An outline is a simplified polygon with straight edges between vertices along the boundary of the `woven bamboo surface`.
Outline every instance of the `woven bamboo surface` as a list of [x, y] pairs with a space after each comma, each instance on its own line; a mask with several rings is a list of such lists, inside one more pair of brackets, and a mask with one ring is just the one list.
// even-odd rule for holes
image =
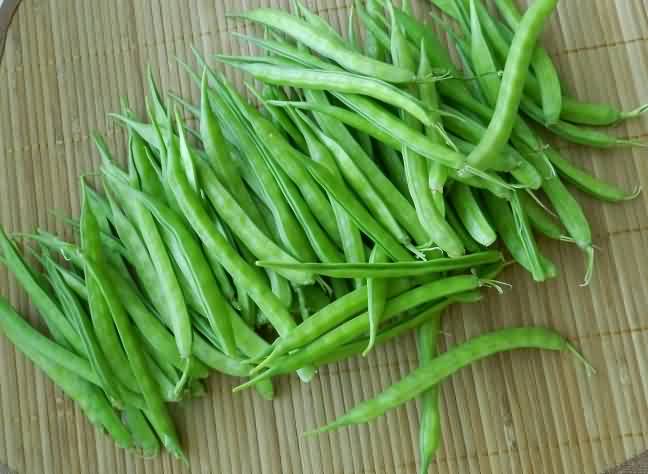
[[[591, 220], [599, 249], [593, 281], [587, 289], [579, 286], [585, 272], [582, 256], [574, 246], [541, 243], [562, 271], [558, 279], [540, 286], [516, 268], [502, 277], [514, 286], [502, 296], [493, 293], [481, 304], [450, 310], [445, 321], [444, 347], [498, 327], [532, 324], [553, 326], [574, 341], [599, 371], [592, 379], [567, 356], [526, 351], [498, 356], [464, 370], [443, 385], [443, 445], [431, 473], [597, 473], [648, 449], [648, 251], [648, 197], [621, 205], [603, 205], [578, 194]], [[288, 8], [285, 0], [115, 0], [110, 2], [75, 0], [24, 0], [9, 30], [0, 70], [0, 224], [10, 231], [31, 231], [38, 226], [72, 238], [64, 223], [47, 212], [52, 208], [73, 216], [79, 213], [78, 175], [95, 171], [99, 159], [89, 138], [93, 130], [103, 131], [114, 150], [124, 150], [124, 133], [106, 114], [119, 109], [122, 96], [142, 111], [146, 65], [150, 64], [163, 87], [195, 98], [196, 92], [174, 58], [191, 58], [191, 44], [206, 52], [248, 52], [228, 32], [252, 31], [251, 26], [225, 18], [225, 14], [264, 5]], [[351, 428], [307, 440], [300, 436], [303, 431], [318, 426], [407, 373], [417, 364], [414, 340], [409, 336], [377, 349], [365, 359], [358, 358], [322, 369], [313, 382], [304, 386], [294, 377], [280, 379], [276, 401], [264, 402], [252, 392], [230, 393], [239, 380], [220, 376], [210, 378], [208, 397], [184, 403], [174, 411], [190, 460], [190, 469], [165, 456], [147, 461], [115, 447], [110, 439], [96, 432], [69, 400], [5, 340], [0, 337], [0, 473], [5, 465], [17, 473], [260, 473], [389, 474], [417, 472], [418, 410], [413, 402], [366, 426]], [[548, 27], [544, 41], [574, 96], [611, 102], [627, 109], [648, 101], [648, 0], [563, 0]], [[595, 151], [561, 145], [567, 155], [596, 174], [629, 187], [648, 180], [648, 150]], [[346, 32], [347, 0], [307, 0], [308, 4]], [[23, 292], [2, 268], [0, 289], [19, 309], [37, 319]], [[648, 118], [621, 125], [614, 133], [648, 140]], [[424, 2], [414, 2], [418, 16], [425, 17]], [[243, 77], [231, 74], [241, 85]]]

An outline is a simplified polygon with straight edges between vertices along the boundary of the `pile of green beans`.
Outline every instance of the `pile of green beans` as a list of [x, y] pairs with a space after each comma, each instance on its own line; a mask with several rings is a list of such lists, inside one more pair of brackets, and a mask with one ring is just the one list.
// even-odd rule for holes
[[273, 377], [294, 372], [306, 383], [320, 366], [359, 354], [368, 355], [374, 347], [414, 329], [417, 333], [420, 367], [373, 399], [364, 402], [317, 432], [368, 421], [409, 400], [421, 398], [420, 472], [426, 472], [441, 441], [440, 382], [461, 368], [490, 355], [522, 347], [571, 352], [593, 370], [568, 341], [548, 328], [511, 328], [484, 334], [439, 354], [443, 310], [453, 304], [478, 302], [485, 288], [501, 288], [496, 278], [506, 265], [504, 251], [539, 283], [558, 275], [557, 266], [541, 253], [539, 236], [577, 245], [587, 255], [586, 285], [593, 272], [594, 246], [587, 217], [567, 183], [601, 201], [616, 203], [637, 197], [639, 187], [627, 192], [587, 173], [548, 145], [530, 121], [571, 142], [602, 148], [640, 144], [585, 127], [606, 126], [637, 116], [644, 108], [626, 114], [609, 105], [581, 102], [565, 94], [558, 72], [538, 39], [558, 0], [535, 0], [524, 14], [509, 0], [494, 1], [501, 18], [493, 16], [482, 0], [431, 0], [450, 20], [432, 16], [447, 32], [461, 64], [454, 64], [437, 31], [414, 17], [408, 0], [398, 7], [389, 0], [356, 0], [353, 7], [365, 30], [362, 43], [350, 17], [347, 39], [297, 0], [292, 13], [267, 7], [236, 15], [267, 28], [263, 38], [237, 35], [264, 52], [257, 56], [215, 56], [214, 60], [244, 71], [263, 84], [258, 109], [196, 51], [197, 69], [182, 62], [200, 95], [197, 104], [172, 93], [161, 94], [150, 71], [146, 113], [139, 116], [126, 105], [113, 116], [129, 133], [124, 162], [115, 159], [103, 138], [95, 136], [101, 164], [96, 190], [83, 179], [81, 219], [66, 219], [78, 236], [78, 243], [65, 241], [43, 230], [11, 236], [0, 228], [0, 259], [27, 292], [47, 327], [47, 334], [32, 326], [0, 298], [0, 331], [83, 408], [89, 419], [123, 446], [154, 456], [162, 446], [179, 459], [186, 459], [167, 404], [204, 394], [203, 381], [211, 370], [246, 379], [235, 390], [253, 387], [267, 400], [274, 396]]

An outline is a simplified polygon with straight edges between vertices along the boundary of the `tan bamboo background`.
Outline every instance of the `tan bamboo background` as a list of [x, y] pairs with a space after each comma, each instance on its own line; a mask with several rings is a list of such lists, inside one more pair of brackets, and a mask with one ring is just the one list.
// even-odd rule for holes
[[[589, 379], [571, 357], [527, 351], [499, 356], [462, 371], [443, 386], [444, 441], [432, 473], [597, 473], [648, 448], [648, 294], [647, 253], [648, 197], [622, 205], [601, 205], [581, 196], [592, 222], [598, 247], [596, 272], [590, 288], [581, 288], [583, 261], [576, 248], [543, 242], [547, 254], [558, 263], [562, 275], [550, 283], [538, 285], [517, 269], [502, 276], [514, 286], [502, 296], [492, 293], [483, 304], [450, 310], [445, 321], [445, 345], [451, 345], [487, 330], [512, 325], [537, 324], [555, 327], [575, 342], [598, 369], [598, 375]], [[10, 231], [30, 231], [38, 226], [71, 237], [69, 230], [47, 210], [54, 209], [73, 216], [79, 213], [78, 175], [94, 171], [98, 161], [89, 136], [94, 129], [105, 133], [116, 151], [125, 149], [123, 133], [106, 115], [118, 109], [122, 96], [142, 110], [146, 64], [150, 64], [164, 87], [195, 98], [196, 92], [174, 59], [191, 57], [190, 44], [207, 52], [247, 52], [228, 33], [252, 28], [226, 18], [225, 14], [264, 5], [287, 7], [287, 0], [115, 0], [110, 2], [75, 0], [24, 0], [10, 29], [0, 71], [0, 224]], [[366, 426], [346, 429], [314, 439], [304, 439], [300, 433], [335, 417], [417, 366], [415, 346], [411, 336], [380, 348], [365, 359], [359, 358], [324, 368], [310, 385], [302, 385], [294, 378], [281, 378], [275, 402], [262, 401], [253, 393], [230, 394], [238, 380], [214, 375], [206, 398], [181, 404], [174, 412], [191, 462], [189, 469], [166, 456], [147, 461], [115, 447], [110, 440], [90, 426], [70, 401], [0, 336], [0, 462], [17, 473], [258, 473], [391, 474], [416, 472], [418, 413], [414, 402]], [[648, 100], [648, 0], [563, 0], [546, 31], [545, 42], [574, 95], [608, 101], [630, 108]], [[648, 180], [648, 150], [593, 151], [563, 145], [564, 153], [596, 174], [629, 187]], [[345, 30], [348, 0], [307, 0], [307, 4]], [[20, 310], [36, 317], [24, 294], [2, 268], [0, 288]], [[623, 125], [614, 133], [648, 140], [648, 118]], [[424, 17], [427, 6], [415, 1], [418, 16]]]

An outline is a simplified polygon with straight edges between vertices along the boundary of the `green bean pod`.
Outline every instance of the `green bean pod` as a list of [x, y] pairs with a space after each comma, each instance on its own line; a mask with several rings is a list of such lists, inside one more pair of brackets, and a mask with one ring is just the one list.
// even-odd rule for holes
[[[585, 284], [589, 283], [592, 275], [594, 262], [594, 252], [591, 228], [582, 208], [578, 202], [562, 182], [554, 170], [550, 162], [544, 160], [539, 152], [530, 149], [520, 142], [515, 145], [526, 154], [527, 159], [535, 165], [543, 175], [544, 179], [542, 188], [566, 229], [569, 235], [585, 253], [587, 261], [586, 265]], [[551, 148], [548, 148], [542, 152], [546, 154]]]
[[[429, 470], [430, 464], [440, 445], [441, 439], [440, 387], [436, 385], [421, 394], [420, 398], [421, 410], [419, 433], [419, 452], [420, 472], [425, 473]], [[420, 367], [424, 367], [431, 363], [438, 355], [437, 345], [441, 330], [442, 312], [436, 312], [434, 317], [417, 329], [417, 343]]]
[[151, 427], [146, 419], [145, 414], [140, 410], [133, 407], [125, 407], [124, 412], [124, 421], [133, 438], [134, 445], [142, 450], [142, 456], [147, 457], [153, 457], [159, 455], [160, 447], [159, 441]]
[[451, 205], [447, 204], [445, 205], [446, 215], [445, 217], [448, 222], [453, 228], [463, 243], [468, 255], [479, 252], [483, 250], [482, 246], [475, 241], [470, 235], [465, 228]]
[[114, 405], [123, 406], [125, 397], [122, 393], [125, 389], [117, 380], [94, 332], [90, 319], [72, 291], [65, 283], [53, 260], [46, 254], [43, 260], [44, 266], [55, 293], [65, 313], [71, 320], [83, 341], [88, 360], [98, 380], [99, 384]]
[[[367, 286], [362, 286], [327, 305], [299, 325], [291, 332], [275, 340], [269, 354], [265, 354], [265, 359], [253, 370], [256, 371], [289, 352], [311, 343], [327, 332], [361, 312], [366, 310], [368, 301]], [[406, 279], [396, 279], [387, 289], [390, 297], [396, 296], [412, 288], [415, 284]]]
[[292, 157], [302, 154], [292, 147], [277, 131], [273, 124], [259, 113], [256, 109], [243, 100], [230, 84], [221, 77], [220, 85], [228, 91], [229, 95], [254, 130], [256, 137], [266, 148], [270, 149], [275, 160], [292, 181], [299, 184], [300, 191], [311, 210], [317, 215], [320, 224], [335, 243], [340, 243], [340, 237], [333, 210], [322, 189], [303, 167], [298, 165]]
[[350, 191], [343, 182], [332, 173], [326, 167], [303, 156], [294, 154], [293, 157], [297, 159], [313, 176], [336, 200], [347, 212], [354, 220], [357, 226], [373, 240], [384, 248], [387, 253], [393, 258], [397, 260], [413, 260], [412, 256], [392, 234], [379, 223], [373, 217]]
[[21, 351], [37, 352], [76, 376], [97, 386], [101, 386], [100, 379], [89, 362], [48, 338], [35, 329], [24, 319], [13, 310], [7, 301], [0, 297], [0, 327], [9, 340]]
[[[474, 303], [479, 301], [483, 298], [479, 290], [476, 290], [454, 295], [438, 303], [431, 306], [415, 316], [406, 320], [395, 322], [377, 334], [375, 344], [379, 345], [398, 337], [401, 336], [411, 330], [419, 328], [430, 321], [438, 317], [441, 311], [452, 304]], [[317, 360], [314, 365], [318, 367], [349, 358], [353, 356], [361, 354], [368, 344], [369, 338], [364, 338], [341, 347]]]
[[524, 210], [529, 219], [530, 223], [537, 231], [551, 239], [558, 240], [565, 240], [569, 238], [565, 236], [560, 224], [554, 220], [549, 213], [549, 211], [540, 206], [536, 200], [526, 193], [520, 193], [519, 197]]
[[368, 76], [377, 77], [387, 82], [399, 83], [416, 81], [415, 75], [398, 67], [369, 58], [350, 49], [340, 40], [321, 33], [319, 29], [298, 18], [280, 10], [265, 8], [260, 8], [237, 16], [262, 24], [282, 32], [292, 37], [299, 42], [323, 56], [332, 59], [346, 69], [355, 72]]
[[[369, 314], [365, 312], [342, 324], [299, 350], [274, 361], [267, 370], [254, 377], [251, 381], [239, 386], [234, 390], [239, 390], [247, 387], [256, 382], [277, 374], [288, 373], [298, 369], [304, 365], [311, 364], [326, 354], [358, 337], [367, 331], [369, 327]], [[482, 285], [482, 281], [474, 275], [460, 275], [437, 280], [426, 284], [388, 300], [381, 317], [380, 323], [386, 322], [395, 316], [418, 306], [456, 294], [477, 289]]]
[[[121, 191], [129, 185], [123, 181], [119, 169], [108, 160], [104, 159], [102, 169], [108, 183], [107, 188], [108, 196], [113, 191], [113, 202], [118, 195], [124, 210], [139, 231], [147, 252], [151, 255], [155, 275], [143, 264], [135, 265], [139, 273], [144, 276], [147, 291], [158, 285], [159, 290], [155, 290], [162, 299], [154, 299], [157, 308], [164, 317], [171, 325], [179, 352], [184, 359], [188, 359], [191, 353], [191, 334], [189, 330], [190, 324], [185, 302], [159, 230], [149, 211], [138, 202], [125, 199]], [[121, 219], [119, 226], [123, 234], [131, 234], [127, 236], [120, 235], [121, 238], [128, 238], [130, 245], [139, 246], [132, 228], [125, 219]], [[157, 189], [157, 194], [162, 192], [162, 186], [154, 187], [153, 180], [149, 180], [147, 185], [153, 189]], [[113, 213], [119, 213], [115, 202]], [[142, 248], [133, 250], [140, 252]], [[98, 146], [102, 148], [100, 141]]]
[[307, 152], [307, 145], [303, 136], [287, 114], [281, 109], [270, 104], [271, 101], [280, 100], [287, 100], [286, 96], [281, 88], [276, 86], [271, 86], [266, 84], [263, 88], [261, 94], [264, 106], [268, 111], [272, 117], [275, 124], [279, 129], [283, 129], [300, 151]]
[[[521, 266], [531, 273], [534, 273], [534, 267], [529, 258], [529, 254], [523, 243], [519, 232], [510, 206], [507, 201], [501, 199], [489, 193], [483, 193], [482, 197], [486, 205], [489, 217], [495, 228], [498, 235], [513, 257]], [[540, 264], [545, 278], [554, 278], [557, 274], [557, 270], [554, 264], [543, 256], [539, 255]]]
[[230, 61], [224, 56], [216, 56], [221, 60], [252, 75], [258, 80], [269, 84], [307, 89], [365, 95], [408, 112], [427, 125], [431, 125], [432, 121], [426, 108], [418, 99], [392, 85], [373, 78], [340, 71], [314, 70], [301, 67], [277, 66], [261, 63], [247, 63]]
[[146, 356], [142, 350], [141, 345], [132, 328], [126, 312], [124, 308], [106, 276], [105, 265], [101, 260], [100, 254], [93, 257], [84, 256], [85, 266], [88, 276], [96, 281], [101, 296], [104, 300], [116, 327], [128, 358], [128, 364], [135, 375], [134, 379], [146, 402], [147, 412], [151, 418], [151, 422], [153, 426], [165, 447], [173, 454], [180, 459], [186, 459], [181, 447], [173, 422], [166, 408], [159, 386], [153, 378], [150, 372], [150, 368]]
[[314, 130], [321, 142], [327, 147], [331, 154], [337, 162], [339, 170], [349, 184], [378, 222], [382, 225], [401, 243], [406, 246], [411, 245], [411, 240], [409, 236], [401, 227], [394, 216], [391, 211], [355, 162], [336, 141], [319, 130]]
[[0, 248], [4, 257], [4, 262], [7, 267], [15, 276], [18, 281], [29, 295], [33, 303], [42, 315], [46, 315], [51, 324], [61, 333], [65, 340], [74, 350], [78, 355], [85, 355], [84, 348], [81, 338], [67, 319], [58, 306], [48, 293], [44, 290], [37, 280], [33, 271], [31, 270], [17, 250], [14, 243], [10, 241], [5, 232], [4, 229], [0, 228]]
[[137, 392], [139, 389], [125, 352], [116, 327], [110, 312], [109, 304], [102, 293], [100, 283], [90, 275], [87, 263], [89, 259], [98, 260], [105, 258], [103, 252], [99, 238], [99, 230], [96, 218], [89, 206], [88, 201], [84, 195], [81, 217], [81, 255], [88, 294], [88, 303], [93, 327], [103, 354], [109, 355], [108, 360], [114, 373], [119, 381], [132, 391]]
[[[247, 177], [241, 176], [249, 183], [249, 178], [253, 178], [259, 184], [259, 188], [264, 200], [271, 210], [280, 241], [285, 250], [301, 260], [315, 258], [314, 254], [302, 229], [291, 210], [264, 159], [260, 154], [248, 129], [245, 125], [245, 119], [233, 98], [224, 87], [208, 90], [209, 100], [218, 119], [224, 133], [230, 142], [234, 143], [246, 159], [243, 164], [248, 165], [250, 172]], [[196, 53], [199, 63], [205, 67], [210, 79], [218, 83], [220, 79], [208, 68], [201, 57]], [[248, 206], [244, 208], [250, 217], [256, 222], [262, 222], [263, 218], [257, 221], [252, 207]], [[189, 69], [196, 82], [200, 81], [198, 77]], [[232, 149], [232, 158], [236, 158], [236, 154]], [[241, 173], [249, 171], [240, 167]], [[249, 166], [246, 160], [251, 161]], [[240, 203], [245, 206], [244, 200]]]
[[[222, 237], [213, 229], [212, 224], [202, 212], [200, 207], [193, 207], [189, 218], [194, 229], [200, 237], [204, 245], [212, 247], [214, 251], [219, 253], [223, 265], [235, 280], [239, 280], [244, 283], [250, 296], [268, 318], [280, 334], [288, 333], [296, 326], [293, 319], [263, 280], [260, 280], [258, 275]], [[134, 190], [130, 190], [131, 196], [140, 201], [168, 228], [178, 231], [182, 228], [170, 209], [163, 205], [152, 200], [145, 195]], [[180, 175], [177, 184], [177, 189], [183, 193], [187, 199], [193, 199], [188, 191], [188, 184]], [[190, 239], [178, 239], [179, 242], [187, 243]]]
[[484, 214], [478, 201], [469, 187], [461, 183], [454, 183], [450, 191], [449, 196], [455, 210], [461, 222], [472, 238], [480, 244], [487, 247], [491, 246], [497, 239], [497, 235]]
[[[538, 79], [538, 83], [540, 87], [541, 102], [545, 118], [546, 124], [553, 124], [560, 118], [563, 107], [562, 98], [562, 86], [556, 69], [546, 50], [541, 46], [536, 46], [531, 62], [531, 67]], [[497, 8], [510, 28], [515, 31], [520, 27], [521, 15], [514, 3], [509, 0], [496, 0], [495, 4]]]
[[467, 159], [468, 163], [475, 167], [482, 169], [490, 167], [492, 162], [498, 159], [498, 154], [509, 139], [517, 116], [517, 112], [522, 98], [524, 85], [536, 41], [543, 28], [546, 19], [556, 6], [558, 0], [536, 0], [527, 11], [521, 21], [510, 48], [503, 75], [500, 92], [496, 106], [487, 131], [480, 143]]
[[552, 330], [541, 328], [511, 328], [485, 334], [458, 345], [438, 357], [425, 366], [417, 369], [385, 390], [375, 398], [361, 403], [333, 422], [310, 433], [320, 433], [334, 430], [344, 426], [367, 422], [414, 398], [464, 367], [477, 361], [495, 354], [516, 349], [533, 348], [546, 350], [575, 352], [573, 346], [561, 336]]
[[[35, 349], [40, 345], [33, 344], [34, 340], [30, 338], [22, 342], [16, 335], [12, 336], [11, 331], [8, 327], [16, 321], [22, 319], [5, 299], [0, 296], [0, 328], [15, 345], [22, 352], [73, 400], [77, 402], [90, 421], [94, 424], [106, 430], [117, 444], [121, 447], [128, 448], [133, 445], [132, 437], [117, 415], [100, 389], [92, 383], [76, 374], [57, 362], [49, 350], [46, 355]], [[70, 352], [68, 356], [74, 356]]]
[[[300, 102], [298, 107], [313, 110], [315, 118], [324, 133], [334, 138], [344, 150], [354, 161], [357, 166], [375, 190], [382, 198], [394, 217], [418, 244], [423, 244], [427, 239], [426, 234], [418, 220], [415, 210], [402, 193], [383, 173], [359, 145], [343, 124], [353, 127], [362, 132], [375, 137], [376, 133], [381, 134], [380, 129], [373, 127], [370, 122], [343, 108], [331, 106], [325, 94], [317, 91], [306, 91], [307, 102]], [[353, 123], [341, 118], [338, 112], [353, 121], [352, 117], [358, 117], [360, 120]], [[380, 140], [384, 139], [390, 134], [382, 134]], [[399, 146], [397, 142], [393, 141], [394, 148]], [[335, 119], [339, 119], [340, 123]]]
[[[360, 231], [351, 218], [341, 205], [329, 193], [329, 199], [333, 207], [336, 217], [342, 240], [342, 248], [347, 262], [361, 263], [366, 261], [366, 255], [362, 235]], [[327, 167], [336, 176], [342, 178], [337, 164], [330, 152], [318, 139], [314, 132], [315, 126], [307, 117], [297, 110], [293, 115], [298, 127], [304, 136], [308, 147], [309, 154], [313, 160]], [[354, 280], [356, 288], [364, 284], [360, 277]]]
[[[202, 188], [219, 215], [242, 242], [258, 259], [264, 259], [273, 254], [272, 260], [276, 258], [288, 261], [296, 261], [293, 257], [285, 252], [266, 236], [258, 226], [237, 203], [235, 198], [229, 193], [226, 187], [217, 177], [208, 164], [197, 157], [196, 163], [200, 176]], [[282, 275], [292, 281], [299, 284], [312, 284], [312, 276], [298, 272], [292, 273], [288, 272]]]
[[[582, 127], [565, 121], [560, 120], [553, 124], [546, 126], [549, 130], [558, 136], [572, 143], [589, 146], [597, 148], [630, 147], [635, 146], [643, 147], [645, 144], [637, 140], [617, 138], [601, 131]], [[533, 120], [541, 125], [545, 125], [542, 116], [542, 111], [530, 99], [523, 99], [521, 105], [524, 112]]]
[[[387, 301], [387, 294], [386, 287], [388, 282], [384, 279], [367, 277], [367, 283], [368, 305], [369, 329], [369, 341], [367, 346], [363, 353], [365, 356], [374, 346], [379, 324]], [[379, 264], [388, 261], [387, 255], [382, 250], [379, 246], [374, 246], [369, 259], [369, 264]]]
[[589, 174], [571, 163], [558, 152], [554, 149], [547, 149], [546, 155], [550, 161], [564, 178], [582, 191], [600, 200], [611, 202], [620, 202], [634, 199], [641, 193], [641, 187], [637, 186], [633, 191], [629, 192], [620, 188], [615, 185], [605, 182]]
[[431, 273], [438, 273], [471, 268], [501, 261], [503, 257], [498, 251], [485, 251], [453, 258], [437, 258], [424, 261], [383, 263], [376, 262], [364, 263], [341, 263], [337, 264], [315, 263], [308, 263], [288, 264], [281, 262], [258, 261], [257, 265], [271, 268], [288, 266], [296, 268], [305, 268], [316, 274], [338, 278], [361, 278], [359, 277], [386, 279], [391, 278], [403, 278], [427, 275]]

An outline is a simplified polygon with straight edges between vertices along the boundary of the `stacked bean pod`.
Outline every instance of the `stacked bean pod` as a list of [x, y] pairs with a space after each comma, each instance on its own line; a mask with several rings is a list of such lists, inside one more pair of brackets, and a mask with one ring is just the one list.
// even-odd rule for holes
[[[321, 430], [367, 421], [408, 400], [421, 398], [420, 468], [425, 472], [440, 442], [439, 382], [464, 366], [498, 352], [526, 348], [578, 352], [556, 332], [541, 328], [511, 328], [484, 335], [437, 354], [442, 311], [452, 304], [478, 301], [483, 287], [497, 287], [496, 277], [504, 265], [503, 248], [539, 282], [557, 276], [556, 266], [540, 252], [536, 235], [577, 244], [587, 255], [587, 283], [592, 273], [594, 254], [590, 228], [582, 209], [562, 180], [604, 201], [618, 202], [637, 196], [588, 175], [546, 144], [536, 125], [572, 142], [598, 147], [637, 145], [585, 126], [611, 125], [643, 111], [624, 113], [605, 105], [583, 103], [565, 95], [554, 65], [537, 39], [557, 0], [538, 0], [522, 15], [510, 0], [495, 1], [502, 18], [493, 17], [480, 0], [434, 1], [454, 22], [434, 18], [448, 31], [462, 64], [458, 68], [434, 31], [412, 16], [408, 1], [398, 8], [389, 1], [368, 0], [353, 6], [365, 31], [359, 36], [350, 17], [347, 39], [297, 0], [293, 13], [263, 8], [238, 15], [267, 28], [264, 37], [241, 36], [265, 53], [258, 56], [215, 56], [216, 60], [245, 71], [265, 85], [260, 91], [250, 90], [263, 106], [259, 111], [197, 53], [198, 70], [184, 64], [201, 94], [197, 105], [170, 93], [166, 101], [149, 74], [146, 120], [127, 108], [113, 116], [128, 129], [127, 164], [120, 168], [102, 137], [97, 136], [103, 194], [82, 182], [83, 205], [80, 220], [68, 220], [79, 232], [79, 245], [42, 231], [27, 236], [41, 272], [20, 254], [16, 243], [0, 230], [1, 259], [32, 298], [49, 331], [48, 337], [32, 327], [4, 301], [0, 301], [0, 327], [8, 338], [80, 405], [91, 420], [109, 433], [121, 446], [138, 448], [148, 455], [158, 452], [161, 444], [177, 457], [185, 457], [165, 403], [203, 394], [202, 382], [210, 370], [249, 379], [236, 389], [254, 387], [263, 398], [273, 398], [272, 377], [295, 372], [306, 383], [318, 367], [361, 353], [411, 330], [417, 330], [421, 368]], [[180, 116], [180, 106], [195, 117], [187, 122]]]

